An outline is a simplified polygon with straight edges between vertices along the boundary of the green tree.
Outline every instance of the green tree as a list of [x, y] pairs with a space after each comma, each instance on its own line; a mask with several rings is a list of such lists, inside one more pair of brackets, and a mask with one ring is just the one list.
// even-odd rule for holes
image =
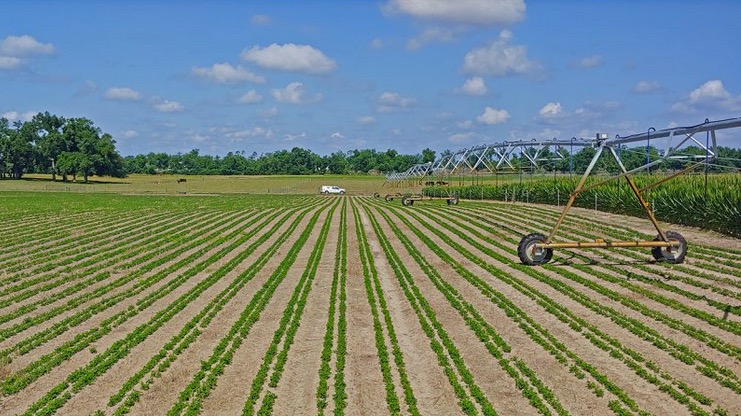
[[1, 117], [0, 122], [0, 157], [2, 176], [8, 176], [15, 179], [20, 179], [31, 165], [34, 158], [33, 137], [31, 130], [23, 123], [16, 121], [11, 128], [7, 119]]

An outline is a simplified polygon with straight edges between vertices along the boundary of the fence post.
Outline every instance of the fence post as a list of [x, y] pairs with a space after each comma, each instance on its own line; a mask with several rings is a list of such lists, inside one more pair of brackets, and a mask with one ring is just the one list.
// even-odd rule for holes
[[595, 192], [595, 201], [594, 210], [597, 211], [597, 195]]

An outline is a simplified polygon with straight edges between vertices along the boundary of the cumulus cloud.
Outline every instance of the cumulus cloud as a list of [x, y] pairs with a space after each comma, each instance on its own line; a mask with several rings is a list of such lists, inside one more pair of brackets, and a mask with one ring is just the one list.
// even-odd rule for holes
[[456, 39], [457, 31], [447, 28], [436, 27], [434, 28], [429, 28], [424, 31], [418, 36], [409, 40], [407, 43], [407, 48], [411, 50], [421, 49], [426, 44], [433, 42], [450, 42]]
[[336, 63], [319, 50], [309, 45], [299, 45], [291, 43], [280, 45], [274, 43], [266, 47], [255, 46], [242, 52], [241, 57], [243, 60], [254, 63], [262, 68], [319, 75], [326, 74], [332, 71], [336, 67]]
[[447, 140], [452, 143], [457, 144], [461, 144], [471, 142], [472, 140], [475, 136], [475, 134], [471, 132], [467, 132], [469, 133], [459, 133], [449, 136]]
[[487, 93], [487, 89], [486, 85], [484, 81], [481, 77], [474, 77], [465, 81], [465, 82], [462, 88], [462, 92], [468, 95], [477, 96], [485, 95]]
[[274, 89], [272, 92], [272, 96], [279, 102], [293, 104], [301, 104], [319, 101], [322, 97], [321, 94], [317, 94], [312, 97], [307, 96], [303, 83], [299, 82], [292, 82], [282, 89]]
[[127, 138], [133, 138], [138, 136], [139, 134], [139, 133], [133, 130], [127, 130], [122, 133], [122, 137]]
[[7, 56], [0, 56], [0, 69], [14, 69], [20, 67], [23, 63], [23, 61], [19, 58]]
[[302, 132], [298, 134], [292, 134], [288, 133], [284, 135], [284, 141], [292, 142], [298, 139], [303, 139], [307, 137], [307, 136], [306, 132]]
[[137, 91], [127, 87], [111, 87], [105, 92], [104, 97], [109, 100], [132, 101], [136, 101], [141, 99], [142, 95]]
[[484, 109], [484, 113], [477, 117], [477, 121], [483, 124], [492, 125], [504, 123], [508, 121], [511, 115], [505, 110], [496, 109], [488, 106]]
[[34, 55], [48, 55], [54, 53], [55, 50], [53, 45], [49, 43], [46, 44], [39, 42], [34, 38], [28, 35], [23, 35], [21, 36], [7, 36], [0, 44], [0, 53], [6, 56], [17, 57], [22, 57]]
[[561, 104], [557, 102], [549, 102], [539, 110], [539, 115], [541, 119], [552, 119], [559, 116], [563, 114], [564, 110]]
[[251, 90], [241, 96], [237, 99], [237, 102], [243, 104], [252, 104], [261, 102], [263, 98], [262, 95], [261, 95], [254, 90]]
[[0, 70], [11, 70], [23, 67], [27, 59], [35, 55], [48, 55], [53, 54], [55, 50], [53, 45], [49, 43], [46, 44], [39, 42], [34, 38], [28, 35], [20, 36], [8, 36], [0, 42]]
[[21, 113], [14, 111], [10, 111], [3, 113], [0, 117], [4, 118], [11, 122], [19, 121], [26, 122], [30, 121], [39, 112], [33, 111], [28, 111]]
[[583, 68], [592, 68], [600, 66], [603, 64], [603, 60], [602, 56], [598, 55], [591, 55], [593, 56], [586, 57], [582, 59], [577, 62], [577, 66]]
[[152, 107], [157, 111], [167, 113], [181, 112], [185, 110], [184, 106], [180, 103], [176, 101], [165, 100], [161, 99], [156, 99]]
[[248, 129], [233, 131], [226, 133], [225, 136], [234, 142], [253, 137], [273, 137], [273, 131], [260, 126], [255, 126], [254, 128]]
[[726, 90], [721, 80], [709, 80], [699, 87], [690, 92], [688, 98], [676, 103], [672, 107], [672, 111], [679, 112], [691, 112], [707, 110], [737, 111], [741, 110], [741, 96], [734, 96]]
[[505, 76], [515, 74], [524, 74], [537, 72], [540, 68], [539, 64], [528, 59], [526, 47], [522, 46], [511, 45], [513, 34], [506, 30], [501, 32], [498, 38], [487, 45], [470, 51], [465, 55], [463, 68], [465, 72], [477, 74], [497, 76]]
[[640, 93], [646, 93], [650, 92], [655, 91], [661, 88], [661, 86], [658, 82], [654, 81], [641, 81], [635, 86], [634, 91]]
[[342, 140], [346, 138], [343, 134], [339, 132], [336, 132], [331, 134], [330, 138], [334, 140]]
[[526, 8], [524, 0], [440, 0], [430, 1], [408, 0], [391, 0], [383, 7], [383, 11], [388, 14], [406, 14], [418, 19], [448, 23], [471, 25], [505, 25], [522, 21], [525, 17]]
[[378, 100], [379, 104], [378, 111], [385, 113], [390, 112], [401, 109], [405, 109], [411, 107], [415, 104], [415, 100], [413, 99], [400, 96], [398, 93], [392, 92], [385, 92], [381, 94]]
[[202, 68], [196, 67], [192, 69], [192, 73], [197, 76], [208, 79], [221, 84], [229, 84], [243, 82], [250, 82], [258, 84], [265, 84], [265, 79], [264, 78], [251, 72], [240, 66], [235, 67], [227, 63], [217, 63], [208, 68]]

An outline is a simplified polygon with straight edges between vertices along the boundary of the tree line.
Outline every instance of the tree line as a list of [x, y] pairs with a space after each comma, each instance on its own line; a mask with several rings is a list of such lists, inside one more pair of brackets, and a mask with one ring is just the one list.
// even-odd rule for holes
[[321, 156], [309, 150], [296, 147], [290, 150], [282, 150], [259, 155], [255, 152], [249, 155], [244, 152], [230, 152], [224, 157], [208, 155], [201, 155], [198, 149], [194, 149], [187, 153], [171, 155], [164, 153], [151, 153], [124, 157], [125, 169], [128, 173], [156, 174], [161, 173], [210, 175], [261, 175], [284, 174], [292, 175], [331, 174], [352, 174], [385, 173], [397, 171], [403, 171], [416, 164], [431, 162], [435, 160], [435, 152], [430, 149], [424, 149], [421, 154], [413, 155], [400, 154], [395, 150], [378, 151], [373, 149], [352, 150], [346, 153], [338, 151], [326, 156]]
[[[46, 112], [37, 114], [30, 121], [10, 123], [6, 118], [0, 118], [0, 179], [11, 178], [19, 179], [26, 173], [50, 173], [54, 181], [59, 174], [65, 182], [71, 176], [74, 181], [80, 175], [86, 182], [91, 175], [121, 177], [132, 174], [251, 175], [287, 174], [292, 175], [341, 174], [382, 174], [404, 171], [416, 164], [433, 162], [439, 158], [436, 152], [428, 148], [415, 155], [400, 154], [395, 150], [358, 149], [321, 156], [310, 150], [295, 147], [290, 150], [282, 150], [259, 155], [255, 152], [248, 154], [244, 151], [230, 152], [224, 157], [202, 154], [197, 148], [183, 154], [151, 153], [122, 157], [117, 150], [111, 134], [104, 133], [87, 118], [64, 118]], [[510, 163], [515, 171], [532, 173], [557, 172], [584, 172], [595, 153], [595, 148], [585, 147], [571, 155], [568, 148], [556, 149], [542, 148], [534, 165], [524, 154], [512, 154]], [[661, 150], [650, 146], [625, 148], [620, 149], [621, 162], [630, 170], [661, 157]], [[712, 171], [726, 171], [730, 169], [741, 169], [741, 149], [720, 147], [719, 156], [708, 169]], [[596, 171], [615, 173], [619, 168], [609, 153], [605, 151], [596, 166]], [[679, 170], [685, 165], [680, 161], [668, 161], [652, 169]], [[682, 153], [698, 155], [701, 159], [705, 152], [697, 147], [688, 147]], [[444, 150], [439, 157], [452, 155], [451, 150]], [[529, 156], [535, 156], [535, 149], [528, 149]], [[476, 164], [477, 160], [471, 160], [471, 165]]]
[[86, 118], [64, 118], [46, 112], [37, 114], [30, 120], [25, 122], [17, 121], [11, 124], [6, 118], [0, 118], [0, 179], [10, 178], [19, 179], [26, 173], [50, 173], [54, 181], [59, 174], [64, 182], [70, 175], [76, 181], [78, 174], [87, 182], [90, 175], [121, 177], [125, 176], [124, 161], [116, 149], [113, 137], [97, 128], [92, 121]]

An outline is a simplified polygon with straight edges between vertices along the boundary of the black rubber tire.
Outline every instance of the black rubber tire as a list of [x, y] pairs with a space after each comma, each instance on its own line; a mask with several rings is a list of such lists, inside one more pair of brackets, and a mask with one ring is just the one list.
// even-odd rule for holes
[[538, 233], [533, 233], [524, 236], [521, 240], [518, 246], [518, 256], [523, 264], [531, 266], [545, 264], [551, 260], [553, 253], [553, 249], [550, 248], [537, 250], [533, 245], [537, 243], [546, 243], [546, 236]]
[[[673, 264], [679, 264], [683, 263], [687, 253], [687, 243], [684, 237], [677, 232], [667, 230], [666, 235], [670, 242], [677, 242], [676, 246], [668, 247], [653, 247], [651, 251], [653, 257], [658, 261], [664, 261]], [[662, 241], [661, 236], [657, 236], [653, 241]]]
[[324, 195], [328, 195], [330, 193], [328, 191], [324, 191]]
[[345, 195], [345, 191], [341, 191], [340, 194], [341, 195]]
[[447, 204], [450, 205], [456, 205], [459, 203], [459, 199], [457, 197], [453, 197], [451, 198], [446, 200]]
[[393, 201], [393, 199], [394, 199], [392, 195], [388, 194], [385, 197], [385, 201], [388, 202]]
[[414, 202], [414, 200], [409, 198], [408, 196], [403, 196], [401, 202], [403, 206], [412, 206]]
[[381, 195], [377, 192], [373, 194], [374, 199], [375, 198], [379, 198], [380, 196]]

